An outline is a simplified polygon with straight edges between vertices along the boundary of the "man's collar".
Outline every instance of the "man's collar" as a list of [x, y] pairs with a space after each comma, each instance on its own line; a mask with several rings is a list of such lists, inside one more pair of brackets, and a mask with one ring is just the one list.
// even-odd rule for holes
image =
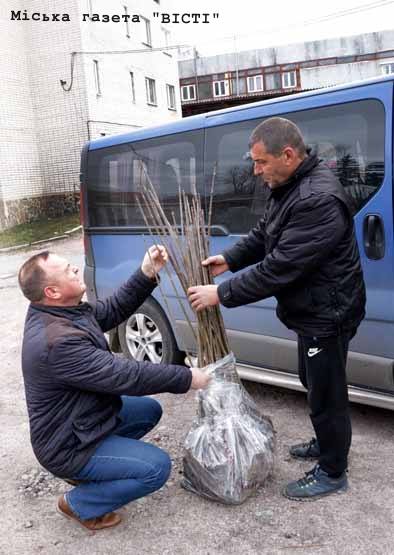
[[67, 306], [51, 306], [38, 303], [31, 303], [30, 305], [32, 309], [51, 314], [58, 316], [67, 317], [71, 319], [74, 317], [78, 317], [87, 312], [91, 312], [93, 307], [87, 302], [80, 302], [78, 305], [69, 307]]

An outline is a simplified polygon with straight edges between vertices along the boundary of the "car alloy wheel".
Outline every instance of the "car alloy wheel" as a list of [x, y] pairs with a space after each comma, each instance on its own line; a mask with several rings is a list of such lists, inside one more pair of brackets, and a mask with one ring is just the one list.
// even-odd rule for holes
[[126, 325], [126, 340], [129, 351], [133, 358], [138, 361], [149, 361], [155, 363], [160, 363], [162, 359], [163, 349], [163, 339], [159, 329], [153, 320], [146, 315], [141, 313], [136, 313], [129, 318]]

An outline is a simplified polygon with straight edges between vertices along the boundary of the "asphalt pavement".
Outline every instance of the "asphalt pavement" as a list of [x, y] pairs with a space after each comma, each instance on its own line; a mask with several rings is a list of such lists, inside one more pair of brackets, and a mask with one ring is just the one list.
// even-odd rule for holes
[[[149, 436], [148, 440], [168, 450], [173, 461], [173, 470], [169, 482], [158, 493], [128, 505], [122, 512], [123, 522], [116, 528], [90, 535], [55, 512], [56, 497], [71, 487], [48, 474], [36, 462], [30, 446], [29, 431], [20, 361], [21, 343], [27, 302], [18, 290], [17, 273], [19, 267], [33, 250], [0, 254], [0, 301], [1, 311], [0, 332], [3, 339], [0, 347], [2, 386], [0, 392], [1, 439], [0, 444], [1, 515], [0, 522], [0, 553], [5, 555], [58, 554], [111, 554], [115, 553], [160, 555], [273, 554], [310, 554], [369, 555], [394, 553], [394, 416], [393, 412], [362, 406], [352, 405], [353, 439], [349, 468], [350, 490], [344, 495], [334, 495], [318, 501], [303, 503], [290, 501], [281, 496], [280, 487], [288, 481], [299, 478], [312, 467], [312, 463], [295, 461], [288, 454], [288, 446], [312, 436], [305, 395], [259, 384], [245, 383], [247, 388], [264, 412], [272, 418], [277, 436], [277, 452], [273, 476], [259, 492], [240, 506], [225, 506], [205, 500], [181, 488], [183, 440], [191, 425], [196, 409], [195, 394], [177, 395], [166, 394], [157, 396], [164, 409], [164, 416], [160, 424]], [[79, 236], [51, 244], [49, 248], [83, 268], [82, 240]], [[46, 245], [39, 245], [34, 251], [42, 250]]]

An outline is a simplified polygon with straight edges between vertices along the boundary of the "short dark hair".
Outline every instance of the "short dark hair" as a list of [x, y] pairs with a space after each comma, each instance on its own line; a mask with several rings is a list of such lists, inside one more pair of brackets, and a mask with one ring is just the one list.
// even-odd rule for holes
[[36, 254], [29, 258], [21, 267], [18, 274], [19, 285], [25, 297], [32, 302], [38, 302], [42, 300], [44, 296], [44, 289], [47, 284], [47, 277], [45, 271], [40, 264], [41, 261], [46, 261], [51, 252], [47, 250]]
[[300, 130], [293, 122], [287, 119], [279, 117], [272, 117], [262, 122], [255, 128], [250, 137], [249, 146], [251, 149], [255, 144], [259, 142], [263, 143], [268, 153], [275, 156], [279, 156], [285, 147], [289, 146], [295, 149], [303, 157], [306, 153], [306, 147]]

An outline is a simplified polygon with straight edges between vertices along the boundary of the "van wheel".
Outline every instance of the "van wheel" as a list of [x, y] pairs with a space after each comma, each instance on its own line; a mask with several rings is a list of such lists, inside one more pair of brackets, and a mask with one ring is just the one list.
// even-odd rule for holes
[[137, 310], [137, 311], [118, 327], [118, 332], [119, 340], [123, 354], [128, 358], [140, 361], [146, 361], [154, 363], [162, 363], [166, 364], [177, 363], [183, 359], [182, 354], [178, 349], [175, 338], [170, 325], [166, 316], [159, 304], [153, 298], [148, 298]]

